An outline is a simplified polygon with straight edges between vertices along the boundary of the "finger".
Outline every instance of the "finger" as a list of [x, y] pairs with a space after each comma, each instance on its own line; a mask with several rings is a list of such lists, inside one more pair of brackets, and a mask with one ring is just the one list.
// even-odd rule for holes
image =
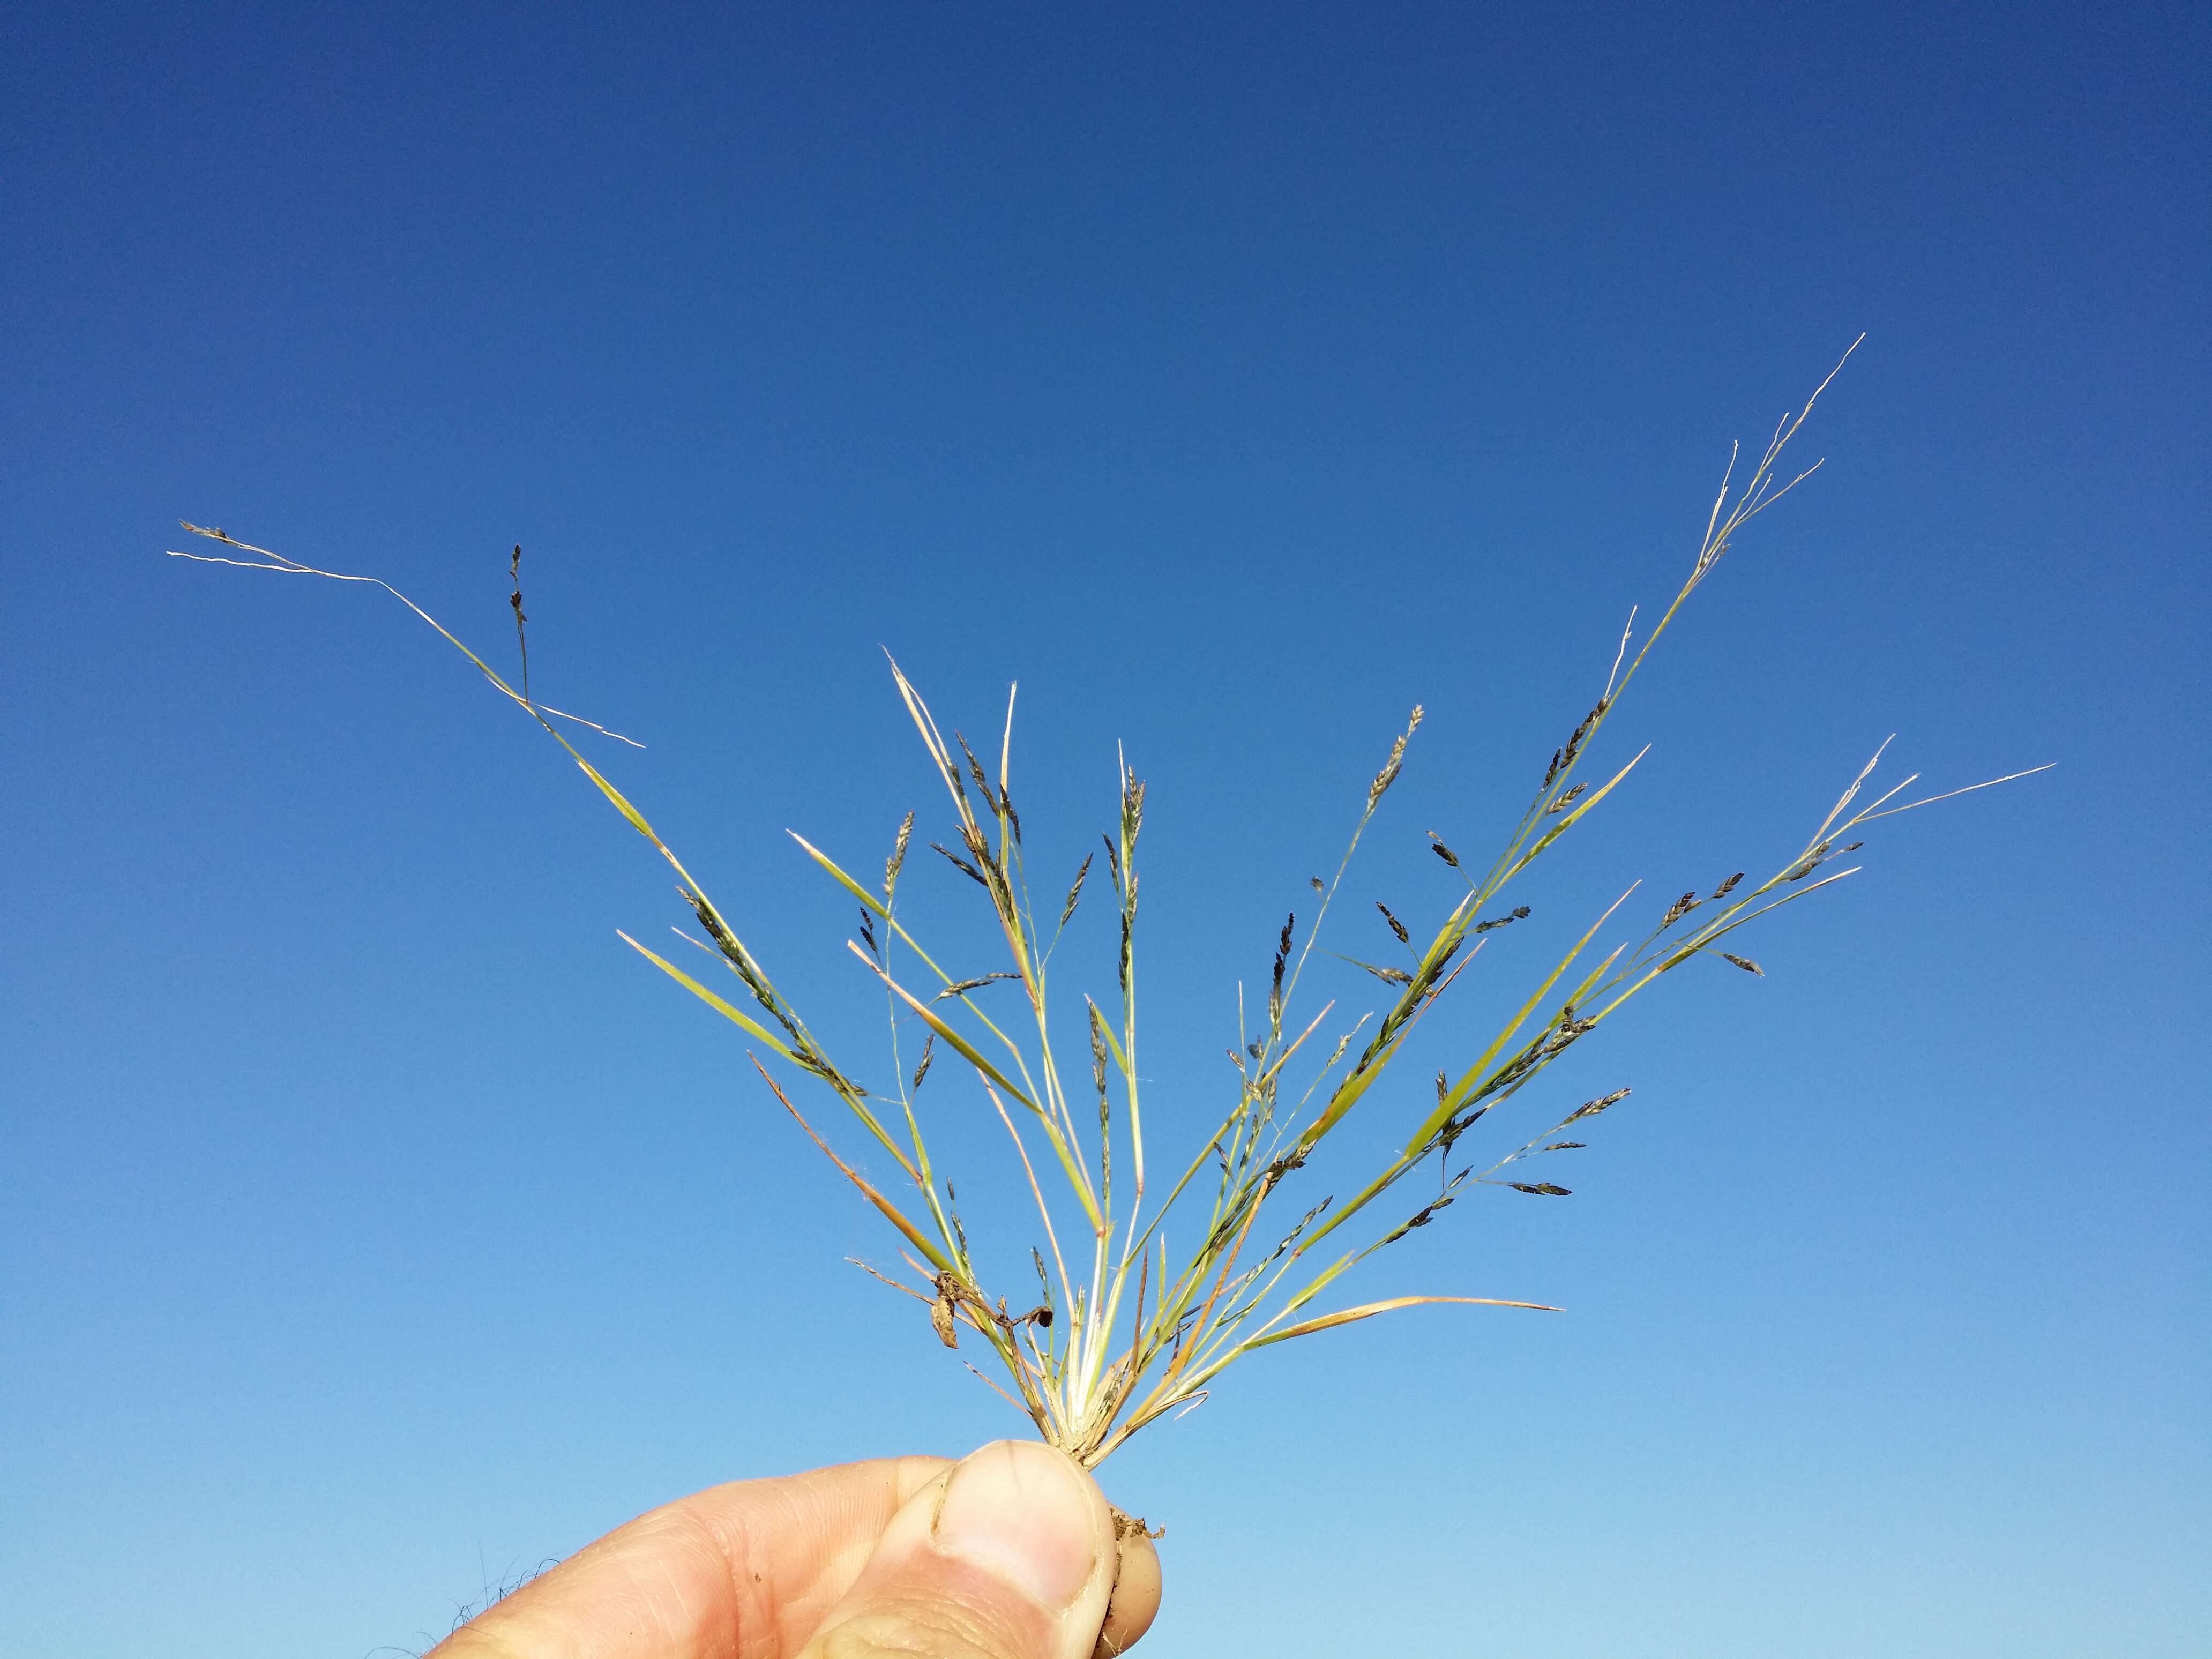
[[1160, 1560], [1152, 1540], [1141, 1520], [1133, 1520], [1115, 1511], [1118, 1559], [1110, 1599], [1092, 1659], [1107, 1659], [1124, 1652], [1146, 1633], [1158, 1612], [1162, 1585]]
[[732, 1653], [772, 1656], [794, 1654], [867, 1564], [887, 1523], [949, 1466], [942, 1458], [909, 1457], [843, 1466], [787, 1478], [729, 1483], [656, 1510], [603, 1537], [479, 1617], [434, 1650], [428, 1659], [718, 1659]]
[[1091, 1659], [1115, 1577], [1117, 1556], [1113, 1513], [1091, 1477], [1066, 1455], [1038, 1443], [1008, 1441], [985, 1447], [929, 1483], [893, 1516], [872, 1556], [799, 1659]]

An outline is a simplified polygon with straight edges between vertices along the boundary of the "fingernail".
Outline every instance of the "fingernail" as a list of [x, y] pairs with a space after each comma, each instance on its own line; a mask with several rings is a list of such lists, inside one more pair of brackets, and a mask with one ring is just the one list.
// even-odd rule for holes
[[1097, 1567], [1092, 1498], [1084, 1477], [1064, 1456], [1041, 1443], [1006, 1442], [984, 1448], [960, 1463], [951, 1476], [933, 1531], [936, 1547], [988, 1568], [1054, 1614], [1066, 1611], [1079, 1600]]

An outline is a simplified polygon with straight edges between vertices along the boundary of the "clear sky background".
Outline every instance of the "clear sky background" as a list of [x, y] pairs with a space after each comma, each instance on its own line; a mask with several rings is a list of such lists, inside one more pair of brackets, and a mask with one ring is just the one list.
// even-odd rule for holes
[[[507, 665], [507, 550], [522, 544], [535, 689], [649, 745], [597, 749], [864, 1076], [878, 1007], [843, 951], [851, 908], [802, 865], [787, 826], [868, 867], [908, 806], [945, 826], [878, 647], [973, 734], [1022, 682], [1014, 774], [1038, 871], [1069, 871], [1110, 817], [1116, 740], [1150, 783], [1145, 920], [1152, 1134], [1185, 1147], [1221, 1109], [1235, 1008], [1413, 702], [1430, 714], [1350, 889], [1340, 949], [1382, 948], [1369, 899], [1433, 916], [1449, 892], [1421, 836], [1493, 842], [1601, 684], [1625, 614], [1674, 592], [1724, 463], [1869, 334], [1801, 441], [1829, 465], [1701, 589], [1597, 757], [1653, 754], [1565, 854], [1346, 1150], [1368, 1158], [1540, 958], [1639, 877], [1638, 907], [1784, 858], [1876, 743], [1942, 787], [2050, 760], [2049, 774], [1876, 827], [1860, 876], [1746, 943], [1768, 975], [1683, 971], [1576, 1054], [1528, 1113], [1631, 1083], [1555, 1201], [1488, 1190], [1377, 1261], [1345, 1299], [1419, 1290], [1559, 1302], [1565, 1316], [1429, 1309], [1267, 1352], [1107, 1466], [1108, 1491], [1169, 1528], [1159, 1655], [2198, 1656], [2212, 1620], [2212, 1135], [2206, 1121], [2209, 26], [2199, 7], [1588, 8], [135, 8], [20, 4], [0, 32], [6, 975], [0, 1029], [0, 1651], [343, 1659], [427, 1645], [483, 1587], [713, 1480], [919, 1449], [955, 1453], [1024, 1425], [846, 1256], [890, 1259], [891, 1240], [763, 1097], [732, 1034], [619, 945], [681, 919], [665, 872], [536, 731], [380, 593], [166, 560], [180, 516], [399, 587]], [[942, 1131], [979, 1192], [1009, 1171], [949, 1073]], [[961, 877], [916, 865], [916, 914], [968, 915]], [[1110, 985], [1106, 908], [1068, 946]]]

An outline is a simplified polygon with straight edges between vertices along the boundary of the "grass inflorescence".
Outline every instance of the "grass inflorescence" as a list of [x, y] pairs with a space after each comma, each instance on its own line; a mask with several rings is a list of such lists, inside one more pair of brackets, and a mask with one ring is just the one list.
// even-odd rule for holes
[[[1302, 981], [1362, 837], [1399, 776], [1424, 713], [1417, 707], [1364, 796], [1334, 877], [1313, 878], [1310, 920], [1292, 910], [1275, 936], [1264, 1006], [1230, 1051], [1237, 1075], [1212, 1133], [1181, 1152], [1164, 1184], [1148, 1159], [1138, 1006], [1140, 849], [1147, 792], [1124, 757], [1114, 823], [1041, 914], [1031, 902], [1022, 823], [1011, 788], [1013, 695], [994, 767], [956, 730], [949, 741], [917, 687], [891, 662], [890, 677], [950, 805], [950, 842], [926, 843], [977, 889], [1001, 934], [1000, 966], [955, 972], [909, 931], [900, 884], [917, 833], [912, 812], [898, 826], [879, 883], [862, 881], [803, 836], [799, 848], [857, 904], [858, 926], [847, 946], [885, 1000], [896, 1094], [878, 1096], [826, 1052], [745, 942], [637, 808], [570, 743], [525, 679], [520, 690], [410, 601], [374, 577], [343, 576], [190, 526], [236, 555], [178, 555], [250, 568], [374, 582], [399, 597], [561, 744], [601, 793], [667, 860], [698, 933], [678, 931], [737, 981], [729, 996], [626, 933], [621, 937], [651, 963], [744, 1032], [766, 1087], [858, 1192], [896, 1230], [908, 1279], [866, 1271], [926, 1305], [936, 1340], [957, 1348], [964, 1332], [991, 1351], [1000, 1380], [986, 1377], [1050, 1443], [1094, 1466], [1142, 1427], [1198, 1401], [1231, 1364], [1268, 1346], [1395, 1310], [1441, 1302], [1539, 1310], [1543, 1304], [1474, 1296], [1404, 1295], [1315, 1312], [1315, 1304], [1357, 1265], [1431, 1222], [1474, 1185], [1545, 1198], [1569, 1195], [1551, 1180], [1525, 1178], [1527, 1160], [1581, 1148], [1594, 1120], [1626, 1098], [1620, 1088], [1568, 1109], [1540, 1133], [1485, 1166], [1461, 1157], [1476, 1123], [1534, 1084], [1637, 994], [1699, 956], [1759, 975], [1758, 963], [1723, 946], [1741, 928], [1856, 872], [1835, 866], [1873, 822], [1946, 796], [1892, 804], [1914, 779], [1863, 802], [1879, 750], [1802, 845], [1752, 882], [1744, 872], [1665, 905], [1648, 932], [1601, 953], [1595, 942], [1635, 888], [1608, 906], [1458, 1070], [1403, 1092], [1393, 1069], [1419, 1024], [1481, 952], [1491, 933], [1528, 916], [1505, 890], [1607, 800], [1647, 750], [1601, 780], [1584, 763], [1681, 605], [1730, 550], [1735, 537], [1814, 469], [1783, 481], [1777, 467], [1826, 382], [1784, 419], [1741, 486], [1724, 477], [1687, 578], [1641, 642], [1626, 628], [1602, 691], [1552, 754], [1530, 800], [1486, 861], [1463, 857], [1431, 830], [1430, 848], [1464, 886], [1440, 920], [1418, 924], [1376, 904], [1402, 953], [1401, 964], [1346, 958], [1379, 982], [1388, 1005], [1327, 1032], [1336, 1005], [1297, 1014]], [[919, 1093], [937, 1064], [957, 1064], [1010, 1139], [1039, 1229], [1030, 1256], [1037, 1287], [1012, 1298], [983, 1282], [954, 1188], [934, 1164]], [[1053, 949], [1092, 887], [1101, 852], [1104, 900], [1117, 913], [1114, 992], [1073, 1010], [1083, 1036], [1070, 1065], [1055, 1042]], [[1273, 1200], [1293, 1173], [1355, 1112], [1396, 1115], [1395, 1151], [1349, 1198], [1279, 1218]], [[897, 1169], [896, 1191], [870, 1182], [801, 1111], [769, 1067], [780, 1061], [832, 1097]], [[1397, 1199], [1401, 1184], [1433, 1165], [1433, 1182]], [[511, 599], [520, 641], [526, 621], [519, 582]], [[1173, 1250], [1164, 1224], [1172, 1212], [1185, 1240]]]

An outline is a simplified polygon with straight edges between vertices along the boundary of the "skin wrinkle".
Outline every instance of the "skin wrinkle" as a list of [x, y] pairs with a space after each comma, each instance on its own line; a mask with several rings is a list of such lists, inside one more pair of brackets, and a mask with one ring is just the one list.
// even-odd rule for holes
[[867, 1608], [823, 1634], [817, 1645], [805, 1651], [807, 1659], [868, 1659], [878, 1654], [919, 1652], [937, 1659], [996, 1659], [1000, 1655], [1054, 1652], [1053, 1620], [1040, 1607], [1009, 1601], [1001, 1587], [986, 1573], [940, 1556], [911, 1590], [878, 1591]]
[[[726, 1510], [711, 1504], [712, 1492], [673, 1506], [692, 1513], [712, 1540], [725, 1569], [738, 1621], [726, 1648], [707, 1650], [717, 1659], [775, 1659], [803, 1644], [849, 1588], [866, 1563], [881, 1526], [916, 1492], [950, 1466], [947, 1459], [915, 1456], [891, 1460], [875, 1502], [853, 1492], [848, 1481], [822, 1478], [846, 1473], [836, 1469], [778, 1481], [765, 1503]], [[800, 1586], [781, 1583], [773, 1568], [777, 1558], [789, 1559], [793, 1537], [808, 1540], [820, 1565], [810, 1581]], [[844, 1540], [842, 1547], [830, 1554], [830, 1540]]]
[[[672, 1506], [696, 1522], [713, 1545], [730, 1589], [729, 1604], [738, 1619], [723, 1647], [704, 1651], [738, 1659], [770, 1659], [798, 1650], [858, 1577], [872, 1550], [874, 1538], [900, 1507], [951, 1465], [949, 1459], [903, 1457], [888, 1462], [872, 1492], [854, 1491], [851, 1465], [765, 1483], [759, 1501], [739, 1507], [716, 1505], [713, 1491]], [[818, 1564], [803, 1583], [787, 1583], [775, 1567], [796, 1557]]]
[[[642, 1563], [634, 1559], [624, 1559], [624, 1574], [639, 1592], [640, 1598], [664, 1645], [672, 1645], [680, 1632], [690, 1627], [697, 1615], [690, 1605], [683, 1583], [667, 1552], [653, 1554]], [[659, 1585], [648, 1583], [640, 1566], [649, 1566]]]

